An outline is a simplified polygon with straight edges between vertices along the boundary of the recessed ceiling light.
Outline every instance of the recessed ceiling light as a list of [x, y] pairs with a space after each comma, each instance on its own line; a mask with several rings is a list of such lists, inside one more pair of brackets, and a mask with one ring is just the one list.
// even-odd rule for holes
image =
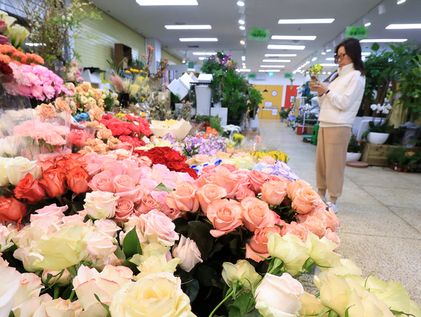
[[362, 52], [361, 55], [364, 56], [368, 56], [372, 54], [369, 52]]
[[208, 57], [201, 56], [197, 59], [202, 60], [206, 60], [207, 58]]
[[216, 55], [216, 52], [193, 52], [192, 54], [196, 56], [209, 56]]
[[240, 30], [244, 31], [245, 30], [245, 26], [244, 25], [240, 25], [239, 28]]
[[326, 52], [321, 52], [321, 55], [326, 55]]
[[246, 60], [246, 56], [242, 56], [241, 58], [243, 62], [244, 61]]
[[276, 72], [280, 72], [280, 70], [278, 69], [260, 69], [259, 72], [274, 72], [272, 73]]
[[207, 30], [212, 29], [212, 26], [210, 25], [165, 25], [165, 28], [168, 30]]
[[396, 43], [400, 43], [405, 42], [408, 40], [406, 39], [364, 39], [359, 42], [364, 43]]
[[260, 65], [260, 68], [285, 68], [285, 65]]
[[238, 22], [240, 25], [244, 25], [245, 23], [245, 21], [243, 19], [239, 19]]
[[251, 70], [249, 69], [242, 68], [244, 69], [236, 69], [237, 72], [251, 72]]
[[240, 40], [240, 44], [243, 45], [245, 45], [245, 41], [244, 40]]
[[321, 63], [320, 65], [324, 67], [336, 67], [339, 65], [332, 63]]
[[237, 1], [236, 5], [237, 3], [237, 6], [241, 7], [245, 6], [245, 2], [241, 0]]
[[272, 35], [271, 39], [274, 40], [308, 40], [306, 41], [310, 40], [311, 41], [316, 39], [318, 37], [316, 36], [298, 36], [280, 35]]
[[397, 0], [397, 5], [398, 5], [402, 4], [406, 2], [406, 0]]
[[317, 57], [314, 57], [310, 60], [313, 62], [317, 60]]
[[269, 44], [267, 48], [272, 50], [276, 49], [285, 50], [304, 50], [305, 48], [305, 46], [303, 45], [279, 45]]
[[336, 20], [333, 18], [324, 18], [322, 19], [279, 19], [278, 24], [329, 24], [334, 22]]
[[327, 49], [326, 52], [327, 53], [331, 52], [333, 50], [331, 49]]
[[403, 29], [421, 29], [421, 23], [416, 23], [412, 24], [390, 24], [384, 29], [392, 29], [396, 30]]
[[293, 53], [290, 54], [286, 53], [288, 54], [284, 54], [280, 53], [278, 54], [274, 53], [276, 54], [266, 54], [263, 56], [268, 57], [295, 57], [298, 55]]
[[367, 27], [371, 26], [371, 22], [368, 22], [363, 25], [366, 27]]
[[197, 0], [136, 0], [137, 3], [141, 6], [197, 6], [198, 4]]
[[274, 63], [288, 63], [292, 61], [288, 59], [282, 60], [284, 59], [264, 59], [261, 61], [265, 62]]
[[333, 61], [336, 59], [333, 57], [330, 57], [326, 58], [326, 61]]
[[182, 42], [218, 42], [218, 38], [179, 38], [179, 41]]

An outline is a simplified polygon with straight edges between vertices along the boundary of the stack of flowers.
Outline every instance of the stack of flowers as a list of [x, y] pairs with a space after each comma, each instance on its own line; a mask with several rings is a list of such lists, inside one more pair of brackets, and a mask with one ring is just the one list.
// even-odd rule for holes
[[206, 132], [197, 134], [196, 136], [187, 136], [183, 142], [184, 146], [183, 150], [186, 155], [191, 157], [197, 154], [202, 155], [206, 155], [213, 156], [217, 154], [218, 152], [222, 152], [226, 151], [227, 145], [227, 139], [223, 137], [219, 136], [219, 134], [210, 134]]
[[167, 120], [163, 121], [151, 120], [151, 129], [154, 135], [158, 137], [164, 137], [170, 135], [176, 139], [180, 141], [184, 140], [187, 135], [190, 131], [192, 127], [189, 121], [181, 120]]

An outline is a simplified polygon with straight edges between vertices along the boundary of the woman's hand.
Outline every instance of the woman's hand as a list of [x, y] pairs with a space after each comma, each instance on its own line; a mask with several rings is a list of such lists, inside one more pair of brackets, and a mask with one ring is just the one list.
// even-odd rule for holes
[[317, 91], [318, 95], [320, 96], [324, 94], [328, 91], [328, 89], [327, 85], [324, 84], [319, 82], [317, 82], [312, 85], [312, 90]]

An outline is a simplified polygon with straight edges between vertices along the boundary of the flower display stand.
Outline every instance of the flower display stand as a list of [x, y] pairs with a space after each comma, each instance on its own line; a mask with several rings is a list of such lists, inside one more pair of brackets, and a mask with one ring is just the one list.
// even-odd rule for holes
[[361, 160], [373, 166], [388, 166], [387, 156], [390, 150], [391, 150], [398, 147], [399, 146], [389, 145], [381, 145], [366, 143], [364, 146]]

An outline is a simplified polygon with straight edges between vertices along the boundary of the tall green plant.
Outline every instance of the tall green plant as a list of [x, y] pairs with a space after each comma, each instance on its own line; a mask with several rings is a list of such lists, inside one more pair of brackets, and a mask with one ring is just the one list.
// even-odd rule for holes
[[241, 121], [247, 110], [247, 97], [248, 85], [246, 81], [238, 74], [234, 70], [230, 69], [226, 73], [223, 83], [223, 94], [222, 105], [228, 108], [228, 121], [233, 124], [240, 125]]
[[251, 85], [249, 85], [248, 90], [248, 110], [250, 114], [251, 117], [254, 118], [256, 114], [260, 104], [263, 100], [263, 96], [262, 93]]
[[405, 108], [409, 109], [410, 115], [410, 119], [415, 120], [421, 116], [421, 54], [419, 53], [410, 60], [413, 64], [409, 66], [400, 78], [399, 84], [400, 100]]

